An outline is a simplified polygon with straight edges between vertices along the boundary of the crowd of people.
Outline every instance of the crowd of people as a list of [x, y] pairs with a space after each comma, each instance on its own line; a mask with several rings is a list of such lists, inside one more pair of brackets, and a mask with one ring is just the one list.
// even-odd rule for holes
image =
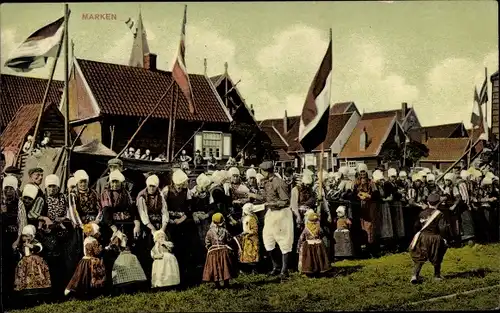
[[[441, 182], [428, 170], [411, 173], [394, 169], [369, 171], [365, 164], [359, 164], [354, 175], [344, 166], [336, 172], [317, 172], [306, 168], [300, 174], [288, 169], [282, 177], [275, 172], [273, 162], [263, 162], [258, 168], [250, 167], [242, 174], [238, 168], [202, 173], [192, 182], [182, 169], [173, 170], [167, 186], [160, 185], [160, 178], [152, 172], [146, 175], [144, 189], [134, 195], [134, 183], [126, 178], [122, 161], [117, 158], [108, 162], [109, 174], [97, 180], [95, 189], [91, 188], [89, 175], [82, 169], [73, 173], [66, 183], [54, 174], [47, 175], [42, 168], [29, 168], [29, 182], [21, 187], [21, 171], [11, 166], [3, 171], [1, 201], [3, 297], [9, 304], [62, 300], [69, 297], [90, 298], [99, 295], [152, 290], [165, 290], [194, 285], [201, 282], [213, 282], [217, 288], [227, 288], [231, 280], [241, 273], [267, 273], [286, 282], [290, 269], [311, 276], [327, 273], [335, 260], [346, 258], [375, 257], [386, 251], [407, 251], [409, 246], [415, 269], [411, 281], [418, 282], [422, 264], [429, 260], [434, 266], [436, 279], [440, 279], [440, 265], [448, 246], [499, 241], [498, 176], [474, 168], [446, 174]], [[61, 192], [62, 183], [67, 187], [65, 193]]]

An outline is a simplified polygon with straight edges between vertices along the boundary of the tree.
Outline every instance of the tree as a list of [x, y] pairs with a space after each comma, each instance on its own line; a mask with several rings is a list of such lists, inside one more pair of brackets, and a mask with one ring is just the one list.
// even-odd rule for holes
[[238, 153], [244, 148], [247, 155], [247, 159], [258, 161], [265, 159], [276, 159], [276, 154], [269, 139], [259, 128], [256, 124], [240, 123], [233, 122], [230, 126], [230, 131], [233, 136], [233, 147], [236, 153]]
[[416, 141], [410, 141], [410, 142], [406, 144], [406, 156], [402, 156], [406, 158], [405, 162], [407, 166], [412, 166], [423, 157], [427, 157], [429, 154], [429, 150], [425, 144], [420, 143]]
[[400, 147], [396, 142], [389, 142], [384, 145], [382, 152], [380, 155], [383, 163], [399, 161], [403, 164], [403, 159], [406, 166], [413, 166], [419, 160], [423, 157], [428, 157], [429, 150], [426, 145], [423, 144], [416, 141], [411, 141], [406, 144], [406, 157], [405, 154], [405, 147], [403, 143]]

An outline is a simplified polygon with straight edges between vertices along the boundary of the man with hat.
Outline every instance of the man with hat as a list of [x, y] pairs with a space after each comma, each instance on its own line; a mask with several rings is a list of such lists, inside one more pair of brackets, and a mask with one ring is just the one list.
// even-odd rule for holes
[[29, 169], [28, 173], [29, 177], [29, 183], [34, 185], [38, 188], [38, 192], [36, 196], [37, 197], [44, 197], [44, 193], [42, 188], [41, 186], [43, 181], [44, 175], [44, 170], [39, 167], [35, 167], [37, 168], [33, 168]]
[[440, 204], [440, 195], [433, 193], [427, 197], [427, 202], [428, 206], [419, 214], [419, 218], [415, 224], [416, 230], [420, 229], [415, 235], [410, 245], [410, 254], [414, 263], [414, 271], [411, 279], [411, 283], [417, 283], [421, 280], [419, 274], [424, 263], [428, 261], [434, 265], [434, 276], [435, 280], [442, 280], [441, 273], [441, 265], [447, 249], [447, 245], [446, 241], [442, 236], [445, 226], [442, 212], [437, 209]]
[[[116, 170], [123, 172], [123, 161], [117, 158], [113, 158], [108, 161], [108, 168], [109, 172]], [[109, 179], [109, 174], [104, 177], [100, 178], [97, 182], [96, 186], [96, 190], [99, 196], [101, 195], [104, 188], [108, 183]], [[128, 193], [132, 195], [133, 183], [130, 181], [126, 179], [123, 183], [124, 184], [124, 188], [128, 191]]]
[[[288, 267], [290, 255], [292, 251], [294, 235], [293, 213], [290, 207], [290, 200], [287, 191], [287, 185], [282, 179], [278, 178], [274, 172], [274, 167], [272, 161], [265, 161], [260, 166], [261, 172], [265, 179], [264, 188], [264, 194], [262, 199], [267, 210], [264, 220], [263, 235], [263, 240], [264, 246], [270, 255], [273, 266], [270, 276], [279, 274], [279, 262], [273, 252], [277, 243], [282, 253], [281, 280], [287, 279], [288, 273]], [[257, 195], [249, 195], [259, 198]]]

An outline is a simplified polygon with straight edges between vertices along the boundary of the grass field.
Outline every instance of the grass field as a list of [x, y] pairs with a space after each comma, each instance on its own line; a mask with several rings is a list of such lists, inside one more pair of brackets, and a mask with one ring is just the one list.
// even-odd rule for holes
[[232, 288], [228, 290], [213, 290], [211, 285], [203, 285], [184, 291], [145, 293], [98, 299], [91, 301], [70, 301], [58, 304], [40, 306], [26, 310], [13, 312], [52, 312], [108, 312], [112, 313], [125, 312], [148, 312], [171, 311], [177, 312], [246, 311], [317, 311], [340, 310], [433, 310], [474, 309], [489, 310], [499, 306], [500, 288], [468, 295], [460, 295], [456, 298], [424, 303], [413, 306], [409, 303], [493, 285], [500, 284], [500, 244], [468, 247], [457, 249], [449, 249], [445, 257], [442, 270], [445, 280], [436, 283], [432, 278], [434, 270], [429, 263], [424, 266], [422, 274], [425, 279], [422, 284], [414, 285], [409, 283], [412, 266], [411, 259], [407, 253], [386, 256], [376, 259], [336, 262], [332, 277], [312, 279], [293, 273], [289, 282], [280, 283], [263, 275], [249, 275], [241, 276], [232, 282]]

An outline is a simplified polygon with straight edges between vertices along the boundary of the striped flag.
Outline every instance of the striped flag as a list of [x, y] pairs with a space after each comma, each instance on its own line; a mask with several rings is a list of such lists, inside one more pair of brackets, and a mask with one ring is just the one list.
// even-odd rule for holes
[[486, 77], [484, 81], [479, 94], [479, 102], [480, 106], [481, 106], [487, 102], [488, 102], [488, 82]]
[[328, 128], [328, 121], [330, 105], [330, 85], [332, 73], [332, 37], [330, 31], [330, 41], [327, 51], [317, 72], [309, 89], [302, 111], [299, 129], [299, 140], [306, 153], [310, 152], [325, 140]]
[[475, 127], [480, 125], [482, 120], [482, 113], [479, 95], [478, 96], [477, 88], [474, 88], [474, 95], [473, 108], [471, 116], [471, 124]]
[[12, 53], [10, 58], [5, 62], [5, 66], [10, 68], [18, 72], [28, 72], [36, 68], [40, 68], [45, 66], [49, 57], [57, 57], [58, 48], [63, 35], [64, 23], [64, 17], [59, 19], [39, 29], [32, 34]]
[[125, 21], [125, 23], [129, 29], [133, 32], [134, 36], [134, 39], [137, 35], [137, 28], [138, 27], [134, 28], [135, 23], [133, 19], [129, 17], [127, 21]]
[[180, 88], [188, 102], [190, 114], [196, 114], [194, 99], [188, 73], [186, 68], [185, 57], [185, 38], [186, 32], [187, 10], [187, 4], [184, 9], [184, 14], [181, 31], [181, 35], [179, 48], [175, 62], [172, 71], [172, 75], [174, 79]]

